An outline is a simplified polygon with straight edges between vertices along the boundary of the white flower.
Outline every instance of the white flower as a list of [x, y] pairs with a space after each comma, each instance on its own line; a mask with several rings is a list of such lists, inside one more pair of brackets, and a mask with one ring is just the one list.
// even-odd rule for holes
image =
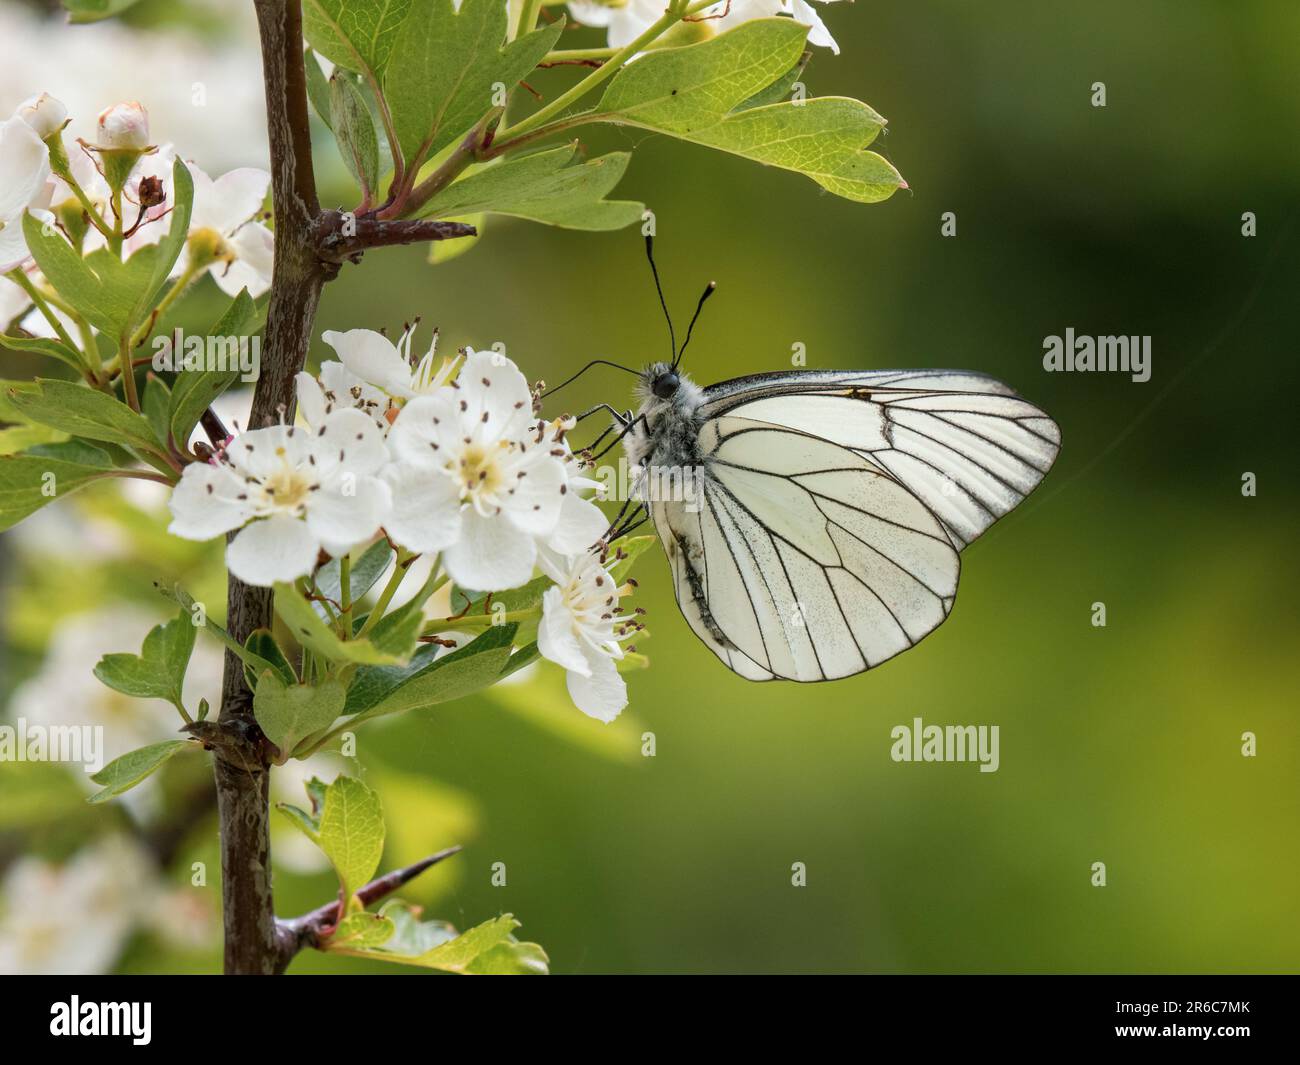
[[[711, 35], [724, 32], [750, 20], [785, 14], [810, 27], [807, 43], [828, 48], [838, 55], [839, 48], [817, 13], [803, 0], [723, 0], [692, 17], [692, 25]], [[667, 5], [666, 0], [631, 0], [620, 6], [611, 6], [591, 0], [569, 0], [568, 6], [576, 19], [583, 25], [608, 28], [607, 43], [611, 48], [622, 48], [633, 42], [663, 15]]]
[[566, 489], [564, 493], [560, 516], [551, 535], [546, 538], [544, 546], [556, 554], [563, 556], [577, 555], [590, 549], [609, 530], [609, 523], [604, 513], [591, 501], [580, 493], [588, 491], [602, 492], [604, 485], [583, 475], [583, 465], [567, 443], [567, 434], [577, 424], [572, 420], [558, 420], [548, 423], [538, 423], [535, 428], [536, 435], [543, 440], [549, 435], [551, 450], [564, 464], [566, 477]]
[[445, 569], [459, 585], [481, 591], [498, 591], [519, 586], [531, 577], [539, 544], [554, 533], [568, 488], [562, 449], [532, 435], [531, 393], [523, 376], [510, 360], [494, 352], [470, 352], [454, 385], [408, 401], [395, 420], [388, 438], [394, 461], [384, 474], [393, 494], [393, 509], [384, 527], [393, 541], [416, 552], [442, 551]]
[[143, 150], [149, 147], [149, 128], [148, 115], [144, 107], [137, 101], [128, 101], [108, 107], [98, 115], [96, 127], [96, 146], [102, 149], [115, 150]]
[[45, 91], [27, 98], [15, 111], [15, 117], [21, 117], [43, 139], [47, 138], [62, 129], [68, 118], [68, 111], [63, 103]]
[[414, 328], [408, 326], [396, 345], [381, 333], [367, 329], [355, 329], [345, 332], [325, 331], [321, 338], [336, 351], [347, 371], [357, 379], [381, 391], [399, 402], [434, 393], [450, 379], [458, 360], [452, 359], [436, 363], [437, 330], [433, 335], [429, 350], [417, 361], [412, 359], [411, 347]]
[[376, 476], [388, 458], [382, 435], [375, 423], [356, 409], [333, 411], [315, 431], [282, 425], [248, 431], [236, 437], [214, 463], [188, 465], [171, 498], [172, 534], [202, 541], [242, 528], [227, 549], [226, 559], [229, 570], [246, 583], [263, 586], [291, 581], [312, 571], [322, 549], [337, 557], [371, 538], [386, 519], [390, 504], [389, 487]]
[[47, 204], [50, 191], [48, 148], [30, 125], [21, 118], [12, 118], [0, 124], [0, 274], [25, 263], [29, 255], [23, 231], [23, 216], [30, 207], [44, 220], [51, 218], [43, 209]]
[[[271, 231], [254, 217], [261, 211], [270, 183], [270, 173], [253, 168], [235, 169], [214, 180], [190, 161], [187, 165], [194, 183], [194, 197], [190, 225], [190, 244], [199, 243], [218, 258], [211, 268], [215, 281], [226, 294], [236, 296], [244, 287], [254, 299], [269, 290], [272, 273], [274, 240]], [[173, 273], [181, 273], [190, 261], [191, 249], [188, 245]]]
[[389, 425], [387, 414], [390, 408], [390, 398], [380, 390], [356, 377], [340, 362], [330, 361], [323, 364], [317, 377], [301, 371], [296, 378], [299, 411], [310, 426], [322, 424], [326, 416], [334, 410], [353, 407], [372, 417], [386, 433]]
[[613, 578], [593, 552], [586, 552], [562, 563], [543, 552], [542, 569], [557, 583], [543, 595], [543, 613], [538, 632], [538, 649], [543, 656], [565, 668], [568, 691], [579, 711], [604, 722], [611, 722], [627, 704], [626, 686], [614, 663], [625, 655], [620, 643], [635, 633], [641, 627], [632, 615], [619, 615], [619, 598], [630, 592], [630, 587], [617, 588]]
[[154, 865], [137, 844], [122, 836], [109, 836], [82, 849], [60, 867], [30, 856], [17, 859], [5, 874], [0, 902], [0, 975], [95, 975], [107, 972], [114, 966], [134, 929], [147, 912], [158, 887]]

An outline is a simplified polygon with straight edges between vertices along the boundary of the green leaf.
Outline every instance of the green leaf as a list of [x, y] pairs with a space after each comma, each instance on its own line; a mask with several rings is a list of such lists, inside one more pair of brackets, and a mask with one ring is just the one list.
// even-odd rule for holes
[[157, 242], [138, 249], [124, 262], [105, 246], [84, 257], [54, 228], [48, 227], [33, 215], [24, 215], [23, 225], [28, 247], [43, 273], [67, 302], [93, 325], [117, 340], [129, 336], [154, 308], [158, 294], [184, 246], [187, 237], [193, 197], [193, 181], [183, 162], [178, 157], [173, 164], [174, 207], [169, 215], [169, 231]]
[[585, 162], [573, 163], [578, 153], [577, 145], [568, 145], [512, 159], [478, 171], [447, 187], [427, 204], [421, 214], [436, 217], [457, 217], [476, 212], [503, 214], [566, 228], [585, 230], [613, 230], [632, 224], [640, 219], [645, 205], [638, 202], [603, 199], [623, 177], [631, 153], [615, 152]]
[[50, 379], [37, 379], [37, 389], [29, 391], [10, 391], [9, 400], [18, 411], [29, 419], [80, 437], [121, 444], [156, 452], [163, 450], [163, 445], [146, 418], [112, 396], [80, 384]]
[[[245, 643], [245, 648], [251, 653], [268, 663], [285, 684], [297, 684], [298, 679], [293, 667], [290, 663], [269, 629], [259, 628], [250, 634]], [[249, 665], [245, 665], [245, 679], [250, 690], [256, 691], [258, 671]]]
[[[240, 643], [208, 616], [206, 609], [202, 609], [203, 624], [209, 632], [218, 639], [243, 662], [245, 666], [253, 669], [258, 674], [268, 669], [277, 670], [277, 666]], [[193, 619], [196, 615], [195, 607], [199, 605], [180, 585], [168, 586], [155, 582], [155, 588], [166, 598], [180, 605], [185, 613]]]
[[306, 85], [308, 98], [317, 115], [327, 127], [332, 129], [331, 123], [329, 82], [321, 67], [315, 52], [310, 47], [304, 50], [304, 64], [306, 76]]
[[0, 456], [13, 455], [39, 445], [64, 442], [69, 439], [68, 434], [54, 428], [37, 424], [21, 424], [0, 429]]
[[893, 166], [877, 154], [864, 150], [883, 128], [885, 120], [864, 103], [839, 96], [744, 108], [744, 103], [789, 71], [800, 58], [808, 28], [788, 18], [756, 19], [700, 44], [651, 52], [618, 71], [596, 109], [603, 120], [661, 132], [770, 165], [804, 174], [831, 192], [857, 202], [878, 202], [906, 184]]
[[185, 748], [197, 749], [200, 745], [190, 740], [173, 740], [150, 745], [128, 753], [116, 759], [91, 777], [94, 782], [105, 786], [102, 790], [89, 797], [87, 801], [93, 804], [101, 803], [134, 787], [154, 772], [172, 757]]
[[412, 0], [305, 0], [303, 5], [304, 33], [311, 46], [336, 65], [377, 78], [384, 73], [397, 33], [412, 7]]
[[363, 911], [346, 916], [337, 926], [329, 941], [334, 949], [370, 950], [378, 947], [393, 937], [394, 929], [392, 922], [380, 914]]
[[736, 106], [737, 111], [787, 101], [793, 92], [795, 83], [800, 80], [811, 58], [812, 51], [808, 49], [802, 53], [798, 63], [774, 82]]
[[28, 351], [54, 358], [70, 366], [80, 374], [84, 371], [86, 363], [80, 352], [59, 340], [39, 337], [29, 337], [0, 335], [0, 345], [13, 350]]
[[63, 0], [64, 6], [69, 13], [69, 21], [74, 24], [88, 23], [102, 20], [119, 14], [135, 5], [140, 0]]
[[159, 439], [165, 441], [169, 433], [168, 414], [171, 396], [169, 387], [163, 380], [150, 373], [147, 377], [141, 400], [141, 411]]
[[403, 656], [378, 646], [369, 639], [344, 640], [321, 617], [306, 598], [295, 587], [285, 584], [276, 584], [274, 594], [275, 611], [285, 623], [296, 640], [303, 646], [333, 662], [353, 662], [367, 664], [391, 664], [400, 661]]
[[[168, 417], [172, 438], [180, 448], [186, 448], [195, 426], [205, 410], [239, 378], [239, 370], [196, 370], [188, 369], [178, 373], [172, 392]], [[257, 316], [257, 308], [246, 289], [242, 289], [210, 329], [207, 336], [244, 338], [249, 336]]]
[[320, 847], [330, 861], [340, 881], [343, 898], [348, 898], [372, 878], [382, 854], [384, 839], [384, 828], [381, 805], [377, 794], [359, 780], [341, 775], [332, 784], [324, 785], [318, 780], [311, 781], [306, 788], [314, 801], [312, 814], [282, 803], [277, 806], [291, 821]]
[[475, 618], [491, 615], [493, 611], [503, 607], [508, 614], [540, 607], [545, 591], [555, 583], [550, 578], [543, 576], [532, 579], [521, 587], [500, 592], [485, 593], [463, 588], [454, 584], [449, 599], [452, 610], [458, 617]]
[[378, 189], [379, 169], [379, 154], [378, 139], [373, 119], [362, 93], [351, 76], [341, 71], [336, 71], [329, 81], [330, 123], [340, 153], [347, 168], [364, 192], [372, 193]]
[[183, 709], [182, 691], [185, 676], [196, 639], [196, 629], [188, 613], [182, 609], [177, 618], [154, 627], [145, 638], [141, 654], [118, 653], [105, 655], [94, 668], [94, 675], [110, 688], [136, 698], [162, 698]]
[[327, 680], [316, 686], [287, 684], [276, 670], [268, 669], [261, 674], [256, 685], [254, 700], [254, 715], [266, 736], [278, 747], [285, 758], [292, 754], [302, 740], [330, 726], [342, 711], [346, 696], [344, 686], [336, 680]]
[[[384, 573], [395, 554], [387, 540], [380, 539], [370, 546], [352, 563], [350, 571], [350, 602], [355, 605], [359, 603]], [[319, 593], [341, 607], [343, 601], [340, 560], [335, 557], [315, 573], [315, 586]], [[314, 604], [319, 614], [324, 617], [324, 607], [319, 604]]]
[[501, 84], [508, 92], [538, 64], [557, 40], [565, 22], [563, 18], [506, 44], [507, 5], [499, 0], [462, 0], [458, 11], [450, 0], [412, 0], [409, 13], [396, 37], [383, 83], [402, 152], [409, 164], [418, 157], [428, 158], [465, 133], [494, 106], [494, 86]]
[[549, 971], [549, 958], [544, 949], [537, 943], [519, 941], [512, 935], [476, 957], [463, 971], [472, 975], [547, 975]]
[[0, 456], [0, 531], [6, 530], [56, 498], [61, 498], [98, 479], [111, 475], [115, 472], [111, 461], [105, 452], [77, 440], [64, 443], [40, 445], [18, 455]]
[[518, 626], [512, 623], [489, 628], [465, 646], [430, 661], [436, 647], [418, 650], [407, 668], [401, 669], [359, 669], [349, 692], [345, 713], [354, 714], [356, 722], [403, 711], [422, 709], [468, 695], [494, 683], [508, 662], [513, 639]]
[[324, 945], [326, 951], [463, 974], [545, 974], [548, 970], [548, 958], [540, 945], [520, 942], [511, 934], [520, 925], [511, 914], [504, 914], [457, 935], [451, 925], [441, 921], [420, 921], [410, 907], [398, 900], [392, 900], [375, 915], [353, 915], [358, 918], [369, 917], [369, 921], [347, 919]]

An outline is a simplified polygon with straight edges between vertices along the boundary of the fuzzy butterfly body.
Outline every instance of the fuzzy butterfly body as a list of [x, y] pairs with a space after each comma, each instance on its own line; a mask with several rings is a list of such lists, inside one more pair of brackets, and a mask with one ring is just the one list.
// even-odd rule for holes
[[862, 672], [913, 646], [945, 620], [954, 602], [960, 569], [959, 551], [1027, 496], [1049, 470], [1060, 447], [1060, 431], [1049, 416], [991, 377], [964, 371], [800, 371], [749, 376], [701, 388], [670, 364], [658, 362], [642, 375], [642, 405], [623, 439], [630, 461], [641, 470], [641, 493], [670, 562], [678, 606], [696, 634], [733, 671], [752, 680], [826, 681]]

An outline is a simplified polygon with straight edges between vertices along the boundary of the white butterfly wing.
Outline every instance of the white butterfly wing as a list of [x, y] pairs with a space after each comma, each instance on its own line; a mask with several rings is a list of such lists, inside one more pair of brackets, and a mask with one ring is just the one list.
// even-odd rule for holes
[[957, 553], [939, 520], [895, 479], [847, 448], [812, 435], [726, 415], [706, 423], [699, 443], [707, 474], [692, 498], [653, 504], [652, 513], [673, 567], [678, 603], [692, 628], [729, 668], [751, 679], [828, 680], [859, 673], [909, 648], [944, 620], [953, 603], [960, 567]]
[[958, 551], [1021, 501], [1041, 480], [1059, 452], [1060, 431], [1048, 416], [992, 377], [957, 371], [808, 372], [747, 377], [706, 388], [699, 452], [707, 472], [694, 498], [653, 503], [652, 517], [670, 558], [678, 604], [694, 631], [730, 669], [750, 679], [826, 680], [862, 672], [908, 649], [944, 621], [954, 602], [960, 567]]
[[807, 432], [849, 448], [896, 478], [944, 522], [958, 548], [966, 546], [1027, 496], [1049, 470], [1060, 448], [1061, 433], [1050, 417], [997, 380], [984, 375], [958, 371], [811, 371], [754, 376], [723, 383], [705, 390], [704, 417], [730, 415]]

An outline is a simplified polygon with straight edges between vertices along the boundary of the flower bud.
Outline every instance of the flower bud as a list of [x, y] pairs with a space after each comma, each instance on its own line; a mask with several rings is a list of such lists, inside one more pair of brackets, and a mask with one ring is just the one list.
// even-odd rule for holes
[[141, 178], [138, 187], [138, 198], [140, 206], [146, 209], [158, 206], [164, 203], [166, 198], [162, 180], [158, 177], [149, 175]]
[[132, 101], [118, 104], [104, 110], [97, 118], [97, 146], [102, 149], [117, 150], [125, 149], [139, 151], [149, 147], [148, 114], [140, 103]]
[[43, 140], [59, 132], [67, 122], [67, 108], [63, 103], [48, 93], [42, 92], [27, 99], [16, 109], [15, 116], [23, 119]]

